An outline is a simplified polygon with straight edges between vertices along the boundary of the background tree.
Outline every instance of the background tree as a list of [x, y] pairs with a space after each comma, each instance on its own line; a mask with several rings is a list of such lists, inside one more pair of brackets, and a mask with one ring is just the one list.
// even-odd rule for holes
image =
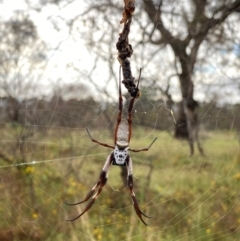
[[[182, 35], [172, 33], [171, 29], [167, 29], [166, 25], [163, 21], [163, 1], [160, 2], [157, 12], [153, 1], [149, 0], [144, 0], [144, 6], [150, 20], [155, 26], [154, 31], [159, 31], [161, 35], [159, 39], [151, 41], [152, 44], [160, 45], [164, 43], [170, 45], [174, 53], [176, 61], [176, 65], [180, 68], [175, 67], [180, 82], [182, 97], [182, 106], [176, 130], [176, 137], [184, 137], [185, 133], [189, 140], [192, 155], [194, 151], [192, 142], [197, 141], [199, 150], [202, 155], [204, 155], [203, 150], [198, 140], [198, 122], [196, 110], [198, 103], [194, 99], [194, 84], [193, 79], [194, 69], [197, 59], [198, 51], [202, 43], [208, 36], [211, 40], [219, 31], [214, 29], [223, 23], [229, 15], [240, 10], [240, 1], [219, 1], [212, 5], [206, 0], [202, 1], [196, 0], [191, 0], [192, 9], [191, 14], [188, 14], [185, 9], [182, 9], [181, 23], [185, 26], [187, 35], [183, 37]], [[222, 29], [221, 38], [224, 38], [226, 34], [223, 27]]]
[[[0, 19], [0, 36], [1, 40], [0, 45], [0, 94], [2, 98], [2, 104], [7, 114], [7, 120], [13, 124], [14, 141], [11, 143], [4, 143], [0, 149], [0, 158], [9, 165], [28, 162], [27, 158], [25, 154], [26, 144], [26, 140], [33, 135], [32, 128], [27, 128], [21, 131], [17, 124], [21, 123], [29, 124], [28, 112], [26, 110], [26, 114], [25, 118], [20, 118], [20, 114], [21, 110], [26, 108], [23, 103], [27, 99], [29, 99], [36, 95], [36, 90], [40, 77], [43, 72], [46, 46], [42, 40], [39, 40], [36, 27], [31, 19], [21, 12], [17, 12], [10, 20], [6, 20]], [[28, 184], [31, 191], [30, 194], [30, 201], [34, 208], [36, 200], [33, 181], [30, 177]], [[21, 166], [17, 167], [17, 172], [16, 177], [20, 179], [28, 175]], [[22, 190], [27, 183], [19, 182], [17, 189]], [[16, 159], [13, 157], [15, 156], [19, 157]]]
[[0, 36], [1, 40], [0, 47], [0, 90], [1, 96], [7, 98], [7, 112], [11, 121], [19, 122], [19, 118], [20, 104], [22, 100], [36, 96], [34, 89], [38, 83], [43, 72], [44, 63], [46, 47], [43, 41], [38, 38], [37, 30], [36, 27], [30, 18], [21, 12], [17, 12], [10, 20], [5, 21], [0, 18], [0, 29], [1, 27]]
[[[224, 60], [229, 59], [228, 63], [237, 58], [236, 47], [240, 44], [235, 40], [239, 38], [236, 24], [239, 20], [239, 14], [240, 0], [230, 0], [210, 1], [190, 0], [181, 2], [160, 0], [162, 1], [142, 0], [144, 1], [136, 1], [136, 7], [135, 14], [129, 38], [133, 44], [134, 53], [132, 57], [135, 62], [134, 66], [136, 70], [143, 66], [142, 80], [141, 85], [150, 86], [156, 83], [159, 91], [156, 95], [151, 97], [156, 99], [163, 95], [171, 99], [177, 96], [182, 98], [182, 103], [176, 125], [175, 136], [182, 138], [187, 138], [189, 142], [191, 156], [194, 151], [193, 145], [194, 141], [197, 141], [200, 153], [204, 155], [203, 150], [198, 140], [198, 122], [197, 111], [198, 103], [195, 99], [196, 92], [194, 90], [196, 85], [202, 85], [204, 90], [206, 87], [204, 77], [208, 71], [208, 76], [212, 81], [217, 68], [222, 68], [224, 65]], [[92, 53], [97, 54], [91, 70], [90, 75], [97, 69], [97, 63], [100, 59], [107, 63], [108, 69], [106, 87], [113, 78], [117, 84], [117, 75], [115, 74], [116, 56], [115, 44], [117, 41], [120, 26], [119, 22], [123, 6], [123, 2], [114, 0], [102, 0], [97, 2], [88, 0], [86, 3], [86, 9], [81, 15], [75, 16], [69, 21], [69, 25], [72, 33], [79, 34], [79, 38], [84, 38], [86, 45]], [[227, 70], [220, 79], [228, 79], [233, 83], [238, 76], [229, 75]], [[224, 52], [231, 53], [231, 57], [224, 55]], [[215, 56], [221, 56], [220, 61]], [[208, 100], [210, 95], [204, 96]], [[176, 81], [179, 81], [179, 90]], [[80, 67], [74, 66], [77, 70]]]

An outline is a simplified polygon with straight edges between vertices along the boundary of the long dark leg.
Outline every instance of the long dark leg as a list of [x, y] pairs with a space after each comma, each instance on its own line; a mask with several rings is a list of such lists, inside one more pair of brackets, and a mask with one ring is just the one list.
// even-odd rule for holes
[[84, 199], [84, 200], [81, 201], [76, 203], [69, 203], [65, 201], [63, 202], [66, 204], [70, 206], [72, 206], [80, 204], [85, 202], [89, 200], [92, 196], [98, 187], [101, 187], [104, 182], [105, 182], [106, 176], [106, 172], [102, 171], [100, 174], [98, 182], [94, 185], [94, 186], [89, 192]]
[[144, 214], [140, 209], [137, 201], [136, 198], [135, 194], [133, 190], [133, 183], [132, 166], [132, 161], [130, 157], [127, 162], [128, 176], [128, 185], [132, 199], [135, 211], [137, 215], [143, 223], [147, 226], [148, 224], [143, 220], [142, 215], [148, 218], [152, 218], [151, 217]]
[[86, 130], [92, 142], [94, 142], [105, 147], [114, 149], [114, 146], [110, 145], [109, 145], [105, 143], [100, 142], [95, 139], [93, 139], [88, 129], [86, 127]]
[[121, 89], [121, 67], [120, 65], [119, 74], [119, 87], [118, 85], [119, 93], [119, 109], [117, 121], [114, 134], [114, 144], [116, 144], [117, 140], [117, 134], [119, 125], [121, 121], [122, 115], [123, 105], [123, 101]]
[[[66, 204], [71, 206], [73, 205], [77, 205], [83, 203], [87, 201], [92, 197], [92, 199], [87, 205], [83, 211], [82, 213], [81, 213], [76, 217], [72, 219], [68, 219], [67, 221], [73, 221], [79, 218], [80, 217], [91, 208], [95, 201], [99, 195], [101, 193], [102, 189], [107, 182], [108, 171], [112, 161], [112, 155], [113, 154], [109, 155], [105, 163], [101, 173], [98, 181], [87, 195], [84, 199], [85, 200], [76, 203], [72, 203], [64, 202]], [[97, 191], [94, 195], [94, 193], [97, 188], [99, 189]]]
[[[132, 131], [132, 112], [134, 104], [135, 99], [139, 96], [135, 97], [137, 96], [133, 97], [132, 98], [130, 101], [128, 109], [128, 130], [129, 128], [128, 132], [129, 130], [128, 142], [130, 142]], [[140, 70], [138, 81], [136, 88], [136, 89], [139, 93], [139, 89], [138, 89], [141, 76], [141, 67]]]
[[147, 148], [137, 149], [135, 149], [129, 148], [129, 151], [135, 152], [148, 151], [157, 139], [157, 137], [155, 137], [155, 138]]

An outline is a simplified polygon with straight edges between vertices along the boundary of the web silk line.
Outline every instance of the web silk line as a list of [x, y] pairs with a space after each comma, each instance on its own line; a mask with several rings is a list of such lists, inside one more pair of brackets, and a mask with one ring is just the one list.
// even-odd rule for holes
[[[0, 169], [15, 167], [24, 166], [34, 165], [43, 163], [54, 162], [65, 160], [81, 158], [86, 157], [86, 155], [80, 155], [78, 156], [59, 158], [48, 160], [37, 161], [27, 162], [20, 163], [7, 165], [0, 166]], [[107, 153], [103, 152], [102, 153], [94, 154], [87, 155], [88, 157], [91, 156], [95, 156], [104, 155]]]

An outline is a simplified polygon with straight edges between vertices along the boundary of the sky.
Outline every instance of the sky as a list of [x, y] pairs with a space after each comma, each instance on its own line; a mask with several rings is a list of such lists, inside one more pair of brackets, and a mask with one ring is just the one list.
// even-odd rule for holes
[[[82, 83], [83, 79], [79, 79], [78, 73], [68, 66], [72, 64], [76, 65], [84, 72], [88, 73], [93, 65], [94, 56], [88, 52], [81, 38], [75, 39], [71, 36], [69, 37], [68, 28], [65, 21], [62, 19], [70, 19], [82, 13], [85, 9], [84, 1], [74, 1], [73, 3], [66, 6], [57, 6], [53, 4], [48, 4], [39, 11], [33, 10], [29, 10], [27, 5], [24, 0], [0, 0], [0, 15], [4, 20], [10, 18], [15, 11], [25, 11], [35, 23], [39, 35], [47, 44], [50, 49], [54, 49], [61, 43], [60, 48], [55, 51], [51, 51], [48, 56], [49, 60], [41, 80], [41, 84], [44, 94], [51, 95], [51, 86], [54, 85], [59, 86], [73, 82], [78, 84]], [[203, 70], [198, 71], [196, 75], [195, 90], [195, 99], [202, 101], [206, 100], [211, 97], [213, 92], [218, 93], [218, 96], [224, 101], [240, 102], [238, 90], [235, 86], [227, 86], [228, 78], [224, 78], [223, 70], [228, 76], [238, 76], [239, 72], [234, 66], [230, 68], [227, 64], [227, 72], [223, 69], [219, 69], [216, 62], [221, 60], [221, 56], [219, 56], [220, 59], [216, 59]], [[107, 69], [103, 62], [99, 62], [98, 67], [93, 77], [96, 83], [100, 88], [104, 88], [106, 85], [107, 74], [106, 76]], [[117, 89], [114, 81], [111, 81], [107, 87], [108, 92], [113, 96], [117, 96]], [[85, 82], [96, 98], [102, 98], [94, 88], [94, 87], [85, 80]], [[175, 85], [176, 92], [180, 93], [178, 81], [176, 77], [171, 84]], [[165, 54], [169, 58], [165, 64], [168, 65], [172, 58], [170, 51], [166, 50]], [[40, 0], [30, 0], [31, 5], [37, 9], [36, 3]], [[174, 101], [179, 101], [181, 95], [177, 94], [173, 96]], [[217, 86], [220, 82], [224, 88], [220, 88]], [[54, 25], [60, 30], [58, 32], [54, 27]], [[118, 68], [116, 68], [116, 74], [118, 74]], [[199, 79], [204, 85], [198, 82]], [[165, 73], [162, 73], [163, 79]], [[211, 78], [216, 75], [215, 79]], [[228, 56], [231, 60], [231, 55]], [[211, 88], [208, 87], [212, 84]]]
[[[75, 1], [71, 4], [62, 8], [52, 4], [47, 4], [47, 6], [43, 7], [41, 11], [29, 10], [27, 5], [24, 0], [1, 0], [2, 6], [0, 9], [0, 15], [3, 19], [7, 20], [13, 15], [14, 11], [23, 11], [27, 13], [36, 25], [39, 36], [46, 42], [49, 49], [53, 49], [49, 54], [48, 58], [50, 59], [47, 65], [40, 83], [44, 88], [44, 95], [52, 95], [49, 91], [52, 85], [63, 85], [67, 83], [81, 83], [82, 80], [78, 80], [77, 73], [67, 66], [73, 63], [78, 64], [82, 71], [89, 71], [93, 61], [93, 57], [84, 46], [84, 43], [81, 39], [75, 40], [70, 36], [69, 38], [68, 28], [62, 19], [70, 19], [84, 11], [84, 1]], [[103, 69], [103, 64], [99, 63], [99, 69], [96, 73], [96, 75], [100, 74], [104, 79], [104, 72], [100, 70]], [[99, 75], [96, 84], [103, 88], [105, 84], [104, 81], [99, 80]], [[87, 84], [92, 93], [94, 90], [93, 86]], [[111, 88], [115, 88], [114, 83], [108, 87]], [[58, 28], [59, 32], [54, 28], [54, 24]], [[55, 51], [54, 50], [60, 44], [60, 48]], [[100, 97], [95, 93], [95, 98]], [[29, 1], [33, 4], [35, 1]]]

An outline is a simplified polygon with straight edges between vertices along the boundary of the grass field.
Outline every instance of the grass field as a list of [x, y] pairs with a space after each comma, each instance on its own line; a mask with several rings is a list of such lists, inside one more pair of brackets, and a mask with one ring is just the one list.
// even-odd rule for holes
[[[49, 241], [76, 240], [131, 240], [135, 241], [170, 240], [179, 241], [240, 240], [240, 203], [239, 199], [240, 171], [240, 164], [239, 143], [235, 132], [224, 132], [216, 131], [202, 134], [203, 144], [206, 154], [205, 158], [196, 153], [193, 157], [189, 158], [189, 151], [187, 143], [173, 139], [169, 133], [139, 129], [135, 130], [130, 146], [138, 148], [147, 146], [156, 135], [158, 139], [149, 152], [139, 153], [132, 153], [136, 197], [143, 211], [153, 217], [146, 220], [150, 226], [144, 226], [135, 214], [128, 188], [123, 186], [123, 182], [120, 176], [120, 168], [116, 166], [111, 167], [108, 182], [93, 207], [79, 219], [73, 223], [64, 221], [70, 217], [74, 217], [83, 210], [85, 204], [72, 207], [66, 206], [63, 201], [73, 202], [82, 200], [96, 182], [105, 160], [110, 150], [92, 143], [89, 139], [84, 130], [77, 130], [55, 129], [37, 131], [23, 143], [16, 141], [21, 131], [16, 127], [9, 127], [2, 135], [2, 153], [7, 153], [11, 161], [17, 163], [37, 161], [36, 165], [24, 165], [16, 167], [6, 167], [0, 169], [1, 178], [0, 207], [1, 220], [0, 225], [0, 240], [45, 240]], [[105, 132], [96, 130], [91, 133], [96, 138], [112, 144], [112, 138]], [[10, 165], [2, 157], [1, 166]]]

